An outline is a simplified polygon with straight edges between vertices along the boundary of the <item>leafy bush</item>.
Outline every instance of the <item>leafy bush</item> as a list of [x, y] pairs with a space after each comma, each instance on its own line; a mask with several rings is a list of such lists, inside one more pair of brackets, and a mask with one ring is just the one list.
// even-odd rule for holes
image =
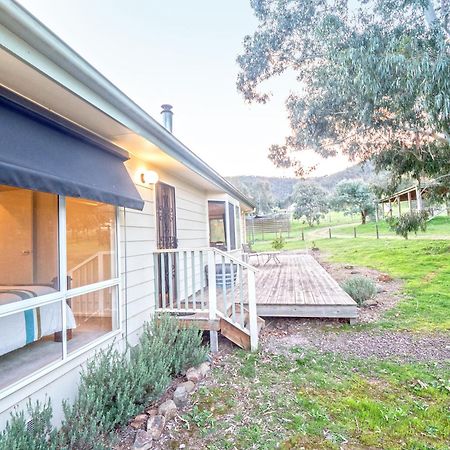
[[105, 450], [111, 448], [111, 432], [118, 426], [124, 424], [147, 404], [160, 396], [170, 383], [171, 377], [192, 366], [205, 361], [208, 349], [202, 345], [202, 332], [192, 326], [179, 330], [177, 320], [167, 315], [162, 315], [150, 323], [146, 324], [138, 345], [124, 354], [112, 346], [103, 351], [99, 351], [82, 372], [77, 396], [73, 404], [63, 402], [64, 418], [60, 431], [56, 431], [51, 425], [52, 411], [50, 402], [42, 407], [38, 402], [35, 407], [29, 406], [29, 412], [34, 424], [33, 433], [28, 433], [24, 412], [13, 414], [5, 430], [0, 436], [0, 450], [45, 450], [49, 449], [78, 450]]
[[29, 418], [32, 422], [33, 426], [28, 429], [24, 411], [16, 412], [12, 413], [10, 420], [0, 435], [0, 450], [57, 450], [56, 435], [56, 430], [51, 426], [52, 410], [50, 400], [43, 404], [37, 402], [33, 405], [29, 401], [27, 408]]
[[280, 236], [276, 236], [274, 240], [272, 242], [272, 248], [276, 250], [281, 250], [285, 245], [285, 241], [281, 234]]
[[424, 232], [426, 231], [427, 223], [429, 216], [427, 211], [424, 210], [419, 212], [411, 212], [404, 214], [399, 217], [392, 217], [387, 219], [387, 221], [391, 229], [391, 230], [395, 231], [397, 235], [401, 235], [406, 239], [408, 239], [408, 234], [412, 232], [416, 234], [420, 230]]
[[344, 290], [357, 304], [361, 306], [367, 301], [373, 298], [376, 294], [376, 287], [373, 281], [365, 277], [361, 276], [356, 276], [358, 277], [353, 277], [343, 282], [341, 286]]

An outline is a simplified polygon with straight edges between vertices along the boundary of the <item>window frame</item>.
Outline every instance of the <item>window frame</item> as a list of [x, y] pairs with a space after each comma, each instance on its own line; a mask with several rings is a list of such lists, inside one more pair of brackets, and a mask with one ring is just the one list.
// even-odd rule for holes
[[[51, 372], [86, 353], [118, 335], [122, 334], [123, 330], [122, 305], [123, 307], [122, 297], [121, 266], [120, 208], [115, 206], [115, 234], [114, 238], [116, 277], [76, 288], [68, 289], [67, 282], [67, 246], [66, 223], [66, 196], [57, 195], [58, 205], [58, 264], [59, 290], [54, 292], [0, 307], [0, 317], [4, 317], [38, 307], [44, 306], [51, 303], [59, 303], [62, 311], [62, 351], [61, 358], [25, 376], [16, 382], [0, 390], [0, 400], [5, 398]], [[110, 287], [115, 288], [116, 296], [117, 328], [108, 332], [68, 354], [67, 341], [67, 315], [65, 305], [68, 299]]]

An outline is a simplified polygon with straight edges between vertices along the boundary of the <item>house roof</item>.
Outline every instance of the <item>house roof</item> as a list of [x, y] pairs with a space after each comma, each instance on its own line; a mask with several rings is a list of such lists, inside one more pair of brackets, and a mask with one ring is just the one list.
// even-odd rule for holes
[[0, 3], [0, 20], [1, 48], [21, 61], [31, 66], [45, 76], [89, 103], [115, 121], [136, 132], [136, 137], [146, 139], [169, 156], [200, 175], [205, 179], [254, 210], [255, 204], [194, 153], [98, 71], [30, 13], [12, 0], [5, 0]]

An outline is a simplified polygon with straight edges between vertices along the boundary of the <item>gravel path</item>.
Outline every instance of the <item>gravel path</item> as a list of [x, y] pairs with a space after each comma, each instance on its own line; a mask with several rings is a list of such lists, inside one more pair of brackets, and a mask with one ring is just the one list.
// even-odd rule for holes
[[405, 362], [411, 361], [430, 362], [450, 362], [450, 335], [442, 333], [424, 334], [419, 335], [410, 332], [375, 330], [347, 331], [334, 331], [335, 325], [331, 324], [326, 326], [313, 323], [309, 324], [302, 321], [295, 322], [291, 320], [287, 327], [274, 319], [268, 323], [263, 339], [263, 347], [265, 351], [276, 353], [288, 353], [293, 346], [308, 349], [314, 349], [324, 352], [332, 352], [362, 358], [368, 358], [372, 357], [393, 359]]

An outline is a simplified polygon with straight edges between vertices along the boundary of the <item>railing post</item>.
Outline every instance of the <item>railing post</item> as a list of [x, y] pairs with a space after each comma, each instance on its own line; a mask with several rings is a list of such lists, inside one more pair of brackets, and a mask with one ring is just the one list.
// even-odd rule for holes
[[248, 299], [249, 319], [250, 337], [250, 341], [251, 351], [256, 351], [258, 348], [258, 333], [256, 301], [255, 277], [255, 273], [251, 270], [247, 270], [248, 280]]
[[[209, 250], [208, 253], [208, 302], [209, 318], [212, 322], [216, 320], [217, 299], [216, 284], [216, 270], [215, 255], [213, 250]], [[218, 351], [218, 332], [211, 329], [210, 334], [211, 351], [214, 353]]]

